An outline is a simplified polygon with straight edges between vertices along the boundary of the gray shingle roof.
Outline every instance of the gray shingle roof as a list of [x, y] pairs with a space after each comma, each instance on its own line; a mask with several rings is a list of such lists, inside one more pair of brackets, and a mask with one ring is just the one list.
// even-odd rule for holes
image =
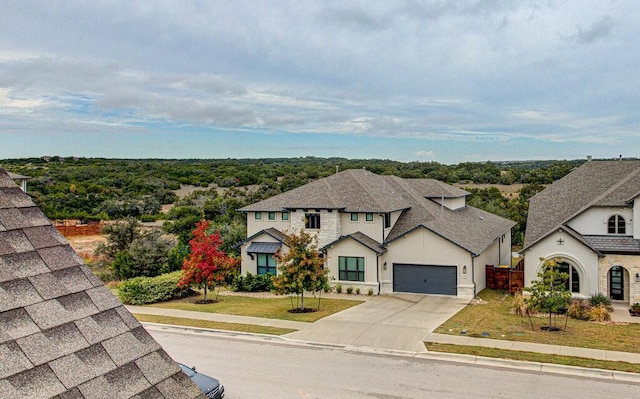
[[598, 206], [629, 206], [628, 201], [640, 193], [640, 161], [592, 161], [587, 162], [530, 199], [524, 249], [528, 248], [588, 208]]
[[352, 239], [371, 250], [380, 255], [384, 253], [387, 250], [381, 246], [383, 245], [360, 231], [354, 233], [342, 236], [338, 239], [322, 248], [324, 250], [337, 244], [343, 241], [348, 239]]
[[201, 392], [135, 319], [122, 304], [91, 272], [44, 215], [15, 184], [4, 170], [0, 169], [0, 360], [0, 398], [147, 398], [202, 398]]
[[392, 241], [401, 237], [408, 232], [420, 227], [427, 229], [467, 250], [474, 255], [478, 255], [493, 243], [496, 238], [509, 231], [515, 224], [514, 222], [490, 213], [468, 205], [462, 208], [451, 210], [431, 200], [425, 199], [420, 179], [403, 179], [396, 177], [386, 177], [398, 185], [397, 191], [411, 204], [410, 208], [404, 211], [389, 234], [386, 241]]
[[476, 255], [480, 253], [492, 243], [496, 237], [508, 231], [515, 223], [497, 216], [469, 206], [455, 210], [451, 210], [441, 206], [430, 199], [451, 198], [457, 198], [469, 195], [466, 191], [432, 179], [405, 179], [394, 176], [381, 176], [362, 169], [355, 169], [341, 172], [245, 207], [240, 211], [278, 211], [284, 209], [339, 209], [345, 212], [363, 212], [382, 213], [403, 210], [402, 214], [387, 238], [391, 242], [421, 225]]
[[314, 181], [302, 186], [240, 209], [240, 211], [280, 211], [284, 209], [341, 209], [347, 212], [372, 212], [377, 213], [394, 211], [406, 208], [406, 204], [393, 190], [382, 177], [363, 169], [351, 169]]

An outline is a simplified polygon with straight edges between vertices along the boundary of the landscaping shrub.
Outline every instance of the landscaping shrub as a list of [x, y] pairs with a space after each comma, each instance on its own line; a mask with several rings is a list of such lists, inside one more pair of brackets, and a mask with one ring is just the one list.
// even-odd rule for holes
[[351, 286], [346, 289], [347, 294], [352, 294], [353, 292], [353, 286], [352, 288]]
[[600, 304], [597, 306], [592, 307], [590, 314], [591, 318], [591, 320], [601, 322], [608, 321], [612, 320], [609, 312], [606, 306], [602, 304]]
[[513, 296], [512, 301], [511, 311], [516, 315], [520, 316], [524, 316], [527, 315], [527, 307], [526, 303], [522, 294], [522, 292], [518, 291], [516, 291]]
[[359, 295], [361, 291], [361, 290], [358, 286], [355, 290], [356, 294]]
[[611, 299], [606, 296], [606, 295], [602, 293], [598, 293], [596, 294], [592, 294], [590, 299], [590, 303], [592, 307], [596, 307], [600, 305], [602, 305], [606, 307], [609, 312], [613, 311]]
[[341, 284], [337, 284], [335, 287], [337, 293], [342, 293], [342, 286]]
[[373, 296], [374, 292], [375, 291], [371, 288], [369, 288], [368, 293], [369, 296]]
[[592, 307], [591, 307], [589, 302], [584, 300], [574, 299], [568, 309], [568, 316], [574, 319], [587, 321], [591, 319], [591, 311]]
[[154, 277], [137, 277], [120, 282], [118, 295], [123, 304], [138, 305], [153, 303], [187, 297], [193, 293], [189, 288], [178, 288], [178, 282], [181, 277], [181, 271], [169, 273]]
[[256, 274], [255, 275], [247, 272], [245, 276], [238, 274], [233, 280], [231, 287], [232, 290], [238, 292], [254, 292], [269, 291], [273, 290], [272, 274], [266, 274], [262, 275]]

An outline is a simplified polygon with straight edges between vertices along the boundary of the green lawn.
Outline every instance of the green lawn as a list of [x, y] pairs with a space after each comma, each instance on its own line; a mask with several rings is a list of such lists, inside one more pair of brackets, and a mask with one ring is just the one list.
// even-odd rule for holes
[[[147, 306], [154, 307], [227, 314], [307, 322], [312, 322], [359, 304], [364, 301], [322, 298], [319, 303], [319, 310], [311, 313], [288, 313], [292, 306], [292, 299], [294, 307], [298, 307], [295, 299], [287, 296], [265, 299], [241, 296], [218, 296], [218, 303], [204, 304], [196, 304], [194, 298], [190, 298], [153, 304]], [[318, 298], [305, 296], [305, 308], [318, 308]], [[213, 298], [214, 294], [208, 297]]]
[[488, 357], [523, 361], [547, 363], [580, 367], [640, 373], [640, 364], [634, 364], [626, 362], [589, 359], [569, 356], [553, 355], [522, 351], [518, 351], [472, 346], [454, 345], [434, 343], [426, 343], [427, 350], [437, 352], [465, 354]]
[[298, 330], [284, 328], [246, 324], [222, 322], [194, 319], [166, 316], [142, 314], [133, 314], [136, 319], [141, 322], [146, 322], [166, 324], [193, 327], [223, 330], [244, 332], [274, 335], [281, 335], [296, 331]]
[[[628, 352], [640, 353], [640, 324], [610, 324], [568, 319], [566, 331], [554, 332], [541, 331], [540, 326], [548, 324], [548, 317], [521, 317], [508, 313], [511, 306], [511, 295], [492, 290], [483, 290], [478, 296], [488, 303], [480, 305], [469, 305], [439, 327], [435, 332], [445, 334], [459, 335], [462, 330], [466, 330], [466, 335], [478, 337], [488, 334], [488, 338], [569, 346]], [[560, 327], [564, 328], [565, 318], [560, 316], [556, 321]]]

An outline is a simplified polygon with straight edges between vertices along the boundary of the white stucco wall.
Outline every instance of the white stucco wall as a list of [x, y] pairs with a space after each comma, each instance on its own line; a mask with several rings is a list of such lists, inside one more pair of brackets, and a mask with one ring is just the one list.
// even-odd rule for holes
[[628, 208], [618, 207], [598, 207], [596, 208], [590, 208], [573, 219], [568, 224], [569, 226], [578, 232], [583, 235], [608, 235], [608, 221], [610, 217], [617, 214], [624, 217], [626, 224], [626, 231], [625, 235], [634, 235], [633, 222], [633, 209], [629, 207]]
[[[541, 269], [543, 262], [540, 258], [547, 259], [560, 257], [570, 263], [577, 268], [580, 278], [580, 295], [586, 297], [601, 291], [599, 288], [598, 266], [599, 262], [597, 254], [578, 241], [568, 234], [561, 231], [552, 234], [525, 252], [525, 286], [530, 286], [532, 281], [537, 279], [537, 274]], [[557, 241], [561, 240], [562, 244]]]
[[351, 213], [346, 212], [344, 213], [340, 213], [342, 231], [341, 235], [346, 235], [357, 232], [361, 232], [366, 235], [379, 242], [383, 242], [383, 227], [384, 219], [381, 215], [374, 213], [372, 222], [366, 222], [366, 213], [358, 213], [358, 222], [351, 221]]
[[[441, 265], [457, 266], [458, 286], [458, 297], [471, 297], [473, 293], [473, 285], [471, 279], [471, 254], [467, 251], [424, 228], [419, 228], [407, 235], [388, 244], [387, 251], [383, 256], [381, 260], [383, 267], [381, 275], [382, 292], [393, 292], [393, 263]], [[467, 275], [462, 274], [462, 267], [467, 264]], [[387, 262], [387, 267], [384, 271], [384, 262]]]
[[441, 198], [433, 198], [434, 201], [441, 205], [442, 205], [447, 208], [453, 210], [461, 208], [465, 206], [466, 205], [466, 201], [465, 197], [459, 197], [457, 198], [444, 198], [444, 202]]
[[[329, 270], [332, 278], [331, 285], [341, 284], [343, 288], [343, 292], [350, 286], [355, 288], [360, 286], [361, 294], [367, 294], [369, 289], [373, 289], [373, 294], [378, 294], [377, 269], [378, 265], [376, 253], [365, 247], [354, 240], [347, 239], [328, 249], [325, 258], [325, 265]], [[365, 282], [347, 281], [343, 281], [339, 280], [339, 256], [358, 257], [363, 257], [365, 268], [364, 276]]]
[[286, 231], [291, 229], [291, 219], [292, 213], [289, 214], [289, 220], [283, 221], [282, 218], [282, 212], [276, 212], [276, 220], [268, 220], [268, 212], [262, 212], [262, 220], [255, 220], [255, 212], [248, 212], [246, 218], [247, 216], [247, 238], [263, 230], [270, 228], [274, 228], [282, 232]]

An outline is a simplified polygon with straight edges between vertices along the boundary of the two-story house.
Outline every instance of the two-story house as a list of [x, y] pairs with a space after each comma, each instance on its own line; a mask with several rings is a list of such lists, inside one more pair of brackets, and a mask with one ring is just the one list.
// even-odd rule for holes
[[380, 176], [363, 169], [343, 171], [240, 209], [247, 214], [247, 239], [241, 243], [242, 271], [257, 274], [276, 273], [275, 252], [288, 250], [284, 244], [287, 233], [294, 233], [303, 230], [316, 235], [333, 283], [360, 288], [365, 294], [370, 288], [374, 293], [405, 292], [452, 295], [471, 298], [485, 286], [485, 265], [509, 264], [511, 255], [511, 230], [513, 222], [470, 206], [466, 205], [466, 191], [432, 179], [405, 179], [394, 176]]
[[525, 285], [536, 279], [545, 259], [560, 259], [562, 268], [569, 276], [568, 287], [575, 297], [586, 297], [596, 293], [604, 293], [613, 299], [634, 303], [640, 300], [640, 161], [589, 161], [570, 173], [530, 199], [529, 211], [523, 251], [525, 258]]

